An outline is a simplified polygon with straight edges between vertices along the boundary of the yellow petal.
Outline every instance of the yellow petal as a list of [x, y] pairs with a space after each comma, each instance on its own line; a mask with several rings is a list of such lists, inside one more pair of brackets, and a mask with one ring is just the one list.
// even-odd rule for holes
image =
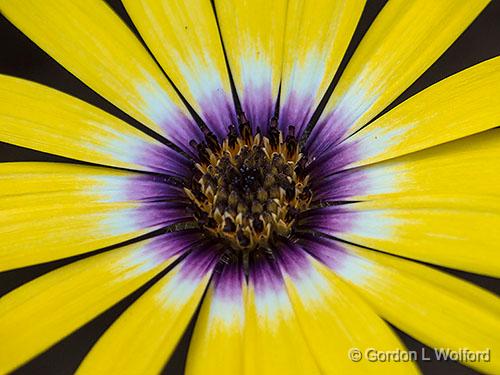
[[[309, 346], [323, 374], [412, 373], [419, 373], [411, 361], [372, 361], [370, 357], [376, 354], [370, 350], [398, 352], [407, 351], [396, 335], [389, 327], [355, 291], [325, 266], [321, 264], [295, 245], [289, 245], [282, 250], [280, 264], [290, 299]], [[361, 357], [355, 358], [356, 350], [360, 353]]]
[[286, 18], [287, 0], [276, 0], [272, 1], [264, 0], [243, 1], [237, 0], [215, 0], [216, 11], [220, 26], [221, 32], [231, 71], [243, 110], [254, 128], [266, 129], [275, 109], [281, 76], [283, 45]]
[[500, 124], [500, 98], [497, 94], [500, 90], [500, 56], [476, 65], [450, 77], [432, 86], [404, 102], [351, 137], [339, 147], [346, 152], [356, 154], [356, 160], [344, 167], [364, 165], [410, 153], [496, 127]]
[[328, 0], [289, 0], [288, 5], [285, 37], [284, 41], [283, 73], [281, 92], [280, 125], [285, 131], [289, 125], [296, 126], [298, 136], [303, 131], [333, 78], [342, 59], [353, 34], [365, 4], [364, 0], [333, 1]]
[[192, 234], [178, 234], [170, 233], [154, 239], [144, 241], [87, 258], [58, 269], [40, 277], [16, 289], [0, 299], [0, 338], [2, 345], [0, 352], [0, 373], [7, 373], [60, 340], [138, 288], [159, 272], [179, 256], [186, 247], [190, 246], [197, 237]]
[[379, 113], [407, 88], [449, 47], [477, 16], [490, 1], [486, 0], [459, 2], [452, 0], [435, 1], [423, 0], [409, 1], [403, 0], [391, 0], [384, 7], [371, 26], [345, 69], [314, 131], [311, 135], [312, 150], [323, 150], [334, 142], [344, 138], [364, 125]]
[[175, 199], [180, 200], [185, 196], [181, 188], [166, 183], [166, 177], [160, 177], [155, 175], [135, 173], [113, 169], [65, 163], [25, 162], [0, 163], [0, 199], [7, 197], [26, 195], [46, 194], [45, 197], [65, 193], [73, 195], [90, 202], [124, 202], [147, 201], [162, 199], [169, 200]]
[[[335, 246], [344, 250], [335, 252], [331, 247], [322, 249], [320, 256], [336, 273], [358, 289], [379, 315], [400, 329], [432, 348], [456, 351], [464, 349], [474, 352], [483, 352], [483, 360], [461, 360], [463, 364], [487, 373], [498, 373], [500, 369], [500, 362], [494, 353], [500, 350], [498, 335], [500, 328], [500, 301], [495, 295], [476, 286], [423, 265], [417, 263], [349, 245], [336, 243]], [[436, 359], [435, 351], [431, 349], [425, 354], [431, 358]], [[308, 248], [318, 250], [317, 244]]]
[[244, 364], [244, 373], [265, 375], [286, 374], [292, 375], [313, 374], [319, 374], [320, 372], [302, 333], [300, 326], [288, 296], [281, 274], [272, 261], [263, 258], [253, 260], [249, 274], [249, 284], [246, 304], [243, 360]]
[[0, 128], [0, 140], [9, 143], [75, 159], [100, 164], [147, 171], [160, 171], [182, 176], [187, 160], [178, 153], [125, 123], [101, 110], [75, 98], [48, 87], [18, 78], [0, 75], [0, 120], [2, 124]]
[[235, 112], [229, 79], [220, 38], [211, 2], [206, 0], [171, 1], [149, 0], [125, 0], [124, 4], [135, 25], [160, 64], [170, 78], [186, 99], [201, 116], [205, 123], [221, 137], [226, 137], [228, 125], [235, 124]]
[[500, 166], [498, 162], [500, 158], [500, 129], [492, 129], [485, 132], [414, 153], [379, 163], [358, 168], [350, 169], [321, 180], [312, 180], [315, 194], [314, 199], [319, 201], [348, 200], [368, 200], [382, 198], [395, 198], [418, 194], [431, 195], [472, 195], [477, 196], [498, 195], [500, 191]]
[[241, 262], [234, 262], [224, 266], [220, 272], [215, 274], [204, 298], [203, 302], [190, 343], [189, 351], [186, 366], [186, 375], [204, 374], [211, 375], [228, 375], [241, 374], [243, 370], [243, 354], [245, 350], [243, 339], [245, 320], [245, 312], [246, 284]]
[[103, 0], [87, 0], [85, 4], [66, 0], [2, 0], [0, 4], [0, 11], [24, 33], [68, 70], [91, 88], [130, 115], [157, 132], [187, 149], [189, 140], [200, 134], [199, 130], [163, 74], [130, 30]]
[[209, 246], [203, 249], [198, 248], [193, 250], [191, 254], [130, 306], [124, 313], [104, 334], [98, 341], [84, 360], [76, 373], [81, 374], [152, 374], [159, 373], [171, 354], [193, 315], [208, 283], [218, 252]]
[[351, 242], [379, 250], [452, 268], [494, 276], [500, 276], [500, 233], [497, 229], [500, 225], [500, 198], [490, 196], [463, 196], [446, 194], [441, 196], [410, 196], [406, 198], [384, 199], [318, 209], [310, 213], [309, 217], [303, 219], [302, 225], [307, 228], [312, 228]]
[[[6, 172], [0, 183], [0, 187], [4, 189], [0, 195], [0, 270], [10, 269], [71, 256], [115, 244], [189, 218], [182, 200], [169, 201], [161, 199], [163, 194], [171, 194], [171, 199], [178, 195], [173, 191], [169, 191], [169, 187], [149, 176], [139, 177], [133, 174], [116, 173], [115, 177], [105, 174], [99, 168], [61, 166], [38, 163], [9, 163], [0, 166], [0, 172]], [[91, 175], [94, 170], [97, 174]]]

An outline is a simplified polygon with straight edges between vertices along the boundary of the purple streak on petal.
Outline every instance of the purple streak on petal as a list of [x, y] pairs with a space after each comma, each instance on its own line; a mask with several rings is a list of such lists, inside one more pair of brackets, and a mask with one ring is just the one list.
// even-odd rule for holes
[[359, 160], [362, 156], [362, 151], [355, 143], [343, 142], [339, 144], [323, 151], [322, 154], [315, 154], [319, 156], [313, 157], [309, 167], [311, 177], [323, 179], [328, 176], [343, 169], [350, 164]]
[[343, 233], [350, 230], [353, 226], [355, 222], [359, 217], [359, 212], [356, 212], [349, 209], [349, 205], [345, 205], [335, 206], [312, 209], [303, 213], [299, 219], [298, 224], [301, 229], [312, 230], [334, 236], [340, 233]]
[[234, 261], [227, 264], [224, 264], [220, 272], [216, 272], [213, 277], [214, 293], [214, 298], [220, 301], [230, 303], [241, 303], [243, 297], [244, 273], [243, 266], [241, 262]]
[[167, 200], [185, 200], [185, 195], [183, 190], [181, 187], [172, 185], [168, 181], [168, 177], [142, 174], [139, 174], [127, 179], [125, 187], [124, 199], [130, 201], [156, 201], [160, 199]]
[[193, 119], [189, 118], [177, 108], [171, 115], [172, 117], [166, 120], [162, 126], [165, 130], [166, 138], [172, 142], [188, 154], [192, 156], [196, 155], [189, 143], [193, 139], [199, 143], [203, 138], [203, 133]]
[[166, 226], [191, 220], [193, 216], [187, 211], [187, 202], [155, 202], [153, 203], [149, 202], [147, 203], [143, 203], [137, 208], [133, 210], [133, 218], [124, 218], [124, 220], [133, 220], [136, 228], [157, 228], [162, 226]]
[[298, 245], [314, 257], [331, 269], [334, 270], [341, 265], [343, 261], [348, 255], [342, 244], [336, 241], [325, 238], [320, 238], [307, 234], [302, 236], [298, 242]]
[[325, 178], [313, 178], [311, 181], [311, 189], [314, 191], [313, 202], [324, 201], [331, 201], [348, 200], [353, 197], [364, 195], [369, 187], [369, 180], [365, 172], [358, 168], [337, 173]]
[[272, 94], [271, 84], [257, 87], [251, 84], [246, 87], [242, 96], [242, 107], [248, 120], [250, 121], [254, 133], [258, 126], [266, 135], [270, 120], [273, 116], [276, 101]]
[[197, 282], [207, 275], [212, 273], [221, 256], [221, 244], [217, 241], [209, 240], [205, 240], [194, 246], [194, 247], [186, 258], [186, 259], [181, 262], [179, 274], [183, 279], [190, 280], [194, 282]]
[[149, 144], [141, 150], [130, 150], [131, 153], [140, 155], [135, 162], [138, 164], [146, 166], [152, 171], [163, 173], [179, 177], [188, 177], [191, 173], [191, 162], [185, 157], [178, 152], [169, 147], [164, 145]]
[[345, 134], [349, 120], [348, 114], [344, 114], [338, 110], [334, 110], [334, 111], [322, 117], [322, 119], [314, 126], [313, 130], [309, 136], [307, 142], [306, 147], [310, 155], [318, 157], [323, 155], [327, 150], [332, 149], [335, 145], [341, 141]]
[[295, 135], [300, 138], [307, 125], [314, 111], [313, 105], [315, 99], [309, 96], [305, 97], [294, 91], [291, 91], [281, 107], [279, 117], [279, 128], [286, 134], [288, 130], [288, 126], [293, 125], [296, 129]]
[[298, 280], [310, 271], [311, 267], [310, 261], [307, 258], [307, 253], [296, 244], [288, 240], [285, 239], [277, 244], [276, 255], [281, 271], [296, 280]]
[[280, 271], [278, 267], [277, 260], [268, 258], [264, 256], [254, 256], [250, 263], [249, 270], [249, 283], [253, 285], [257, 297], [263, 297], [269, 294], [276, 294], [284, 292], [285, 288], [283, 280]]
[[221, 88], [213, 92], [211, 96], [205, 98], [205, 99], [199, 102], [202, 110], [201, 116], [210, 130], [214, 132], [221, 142], [227, 135], [229, 125], [233, 125], [237, 124], [237, 119], [232, 97], [225, 93]]
[[145, 254], [150, 254], [156, 258], [160, 262], [175, 256], [179, 256], [190, 250], [192, 246], [201, 241], [202, 237], [198, 230], [186, 230], [183, 231], [167, 233], [154, 238], [151, 241], [146, 247]]

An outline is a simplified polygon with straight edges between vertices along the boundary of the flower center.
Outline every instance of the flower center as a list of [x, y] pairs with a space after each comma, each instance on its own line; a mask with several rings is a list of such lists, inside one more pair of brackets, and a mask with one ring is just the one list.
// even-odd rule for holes
[[277, 121], [273, 119], [267, 136], [263, 136], [259, 131], [253, 136], [249, 123], [244, 116], [240, 116], [239, 135], [234, 126], [230, 126], [228, 135], [221, 145], [210, 132], [206, 136], [206, 142], [199, 144], [193, 144], [198, 150], [200, 162], [196, 164], [197, 170], [189, 188], [185, 188], [185, 192], [193, 203], [194, 215], [200, 226], [213, 235], [228, 241], [233, 249], [250, 250], [259, 247], [267, 247], [276, 236], [288, 236], [292, 231], [298, 213], [308, 207], [313, 196], [308, 186], [308, 178], [305, 174], [305, 158], [301, 153], [294, 131], [294, 127], [289, 127], [289, 135], [284, 139], [283, 134], [278, 130]]

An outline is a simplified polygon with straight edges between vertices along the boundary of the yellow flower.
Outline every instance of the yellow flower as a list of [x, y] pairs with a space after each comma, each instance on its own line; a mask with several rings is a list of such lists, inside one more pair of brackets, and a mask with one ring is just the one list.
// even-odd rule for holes
[[333, 89], [328, 91], [366, 4], [360, 0], [123, 0], [123, 4], [157, 63], [121, 19], [102, 0], [0, 0], [1, 13], [86, 85], [140, 123], [136, 128], [82, 101], [42, 85], [9, 76], [0, 75], [0, 140], [88, 163], [5, 163], [0, 166], [0, 272], [92, 252], [86, 257], [34, 279], [0, 298], [0, 374], [15, 370], [147, 283], [147, 288], [98, 340], [77, 370], [81, 374], [156, 374], [162, 369], [193, 316], [197, 318], [186, 364], [186, 374], [274, 374], [414, 373], [419, 371], [388, 322], [430, 347], [446, 349], [466, 365], [488, 373], [500, 373], [500, 302], [493, 294], [423, 263], [498, 277], [500, 241], [500, 119], [500, 56], [448, 77], [382, 114], [456, 39], [489, 3], [484, 0], [390, 0], [375, 19]]

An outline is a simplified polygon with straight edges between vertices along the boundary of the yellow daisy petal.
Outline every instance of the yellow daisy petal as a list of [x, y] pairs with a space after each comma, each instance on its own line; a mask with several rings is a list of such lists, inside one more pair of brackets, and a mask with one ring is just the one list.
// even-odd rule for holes
[[[370, 361], [374, 353], [369, 351], [374, 347], [379, 351], [402, 351], [406, 350], [396, 335], [382, 319], [378, 317], [370, 306], [357, 295], [355, 291], [323, 265], [308, 255], [294, 244], [288, 244], [281, 253], [280, 266], [282, 270], [290, 299], [309, 346], [323, 374], [329, 374], [416, 373], [419, 372], [411, 361]], [[355, 357], [358, 350], [361, 357]]]
[[186, 247], [190, 246], [197, 238], [193, 233], [177, 234], [171, 233], [165, 235], [87, 258], [63, 267], [40, 277], [16, 289], [0, 299], [0, 338], [2, 345], [0, 352], [0, 373], [7, 373], [60, 340], [138, 288], [176, 259]]
[[227, 136], [227, 126], [237, 123], [228, 74], [216, 21], [211, 2], [206, 0], [172, 1], [146, 0], [125, 0], [124, 4], [134, 23], [149, 47], [167, 74], [186, 99], [201, 116], [207, 125], [221, 137]]
[[217, 250], [212, 246], [205, 246], [193, 250], [191, 254], [130, 306], [118, 320], [109, 328], [92, 349], [79, 368], [76, 374], [150, 374], [159, 373], [186, 328], [196, 309], [208, 282], [217, 257]]
[[245, 309], [244, 304], [246, 297], [246, 284], [241, 263], [235, 262], [224, 266], [220, 273], [216, 273], [204, 298], [203, 302], [190, 343], [189, 351], [186, 366], [186, 375], [204, 374], [211, 375], [231, 375], [243, 373], [243, 354], [245, 350], [243, 339], [245, 320]]
[[67, 0], [1, 0], [0, 11], [25, 34], [73, 74], [98, 93], [139, 121], [187, 149], [189, 140], [200, 135], [199, 130], [190, 117], [186, 109], [160, 70], [134, 35], [105, 2], [100, 0], [87, 0], [85, 4]]
[[349, 200], [367, 200], [382, 198], [395, 198], [421, 194], [428, 195], [468, 195], [479, 196], [498, 195], [500, 191], [500, 166], [498, 162], [500, 158], [500, 129], [492, 129], [485, 132], [397, 158], [374, 164], [341, 172], [321, 180], [312, 180], [315, 200], [320, 201]]
[[391, 0], [384, 7], [373, 23], [346, 67], [311, 137], [312, 142], [311, 149], [323, 150], [336, 141], [341, 140], [361, 127], [378, 114], [416, 80], [458, 37], [480, 13], [489, 1], [483, 0], [460, 2], [453, 0], [432, 1], [424, 0], [409, 1], [403, 0]]
[[[500, 349], [500, 342], [497, 334], [500, 329], [500, 303], [498, 297], [476, 286], [423, 265], [414, 262], [359, 248], [351, 245], [336, 243], [332, 246], [331, 242], [322, 246], [312, 243], [305, 245], [330, 266], [336, 273], [358, 289], [380, 316], [430, 347], [459, 352], [462, 348], [472, 352], [483, 352], [483, 361], [461, 360], [463, 364], [487, 373], [498, 373], [500, 369], [500, 361], [494, 356]], [[426, 355], [436, 359], [436, 353], [431, 349]]]
[[305, 228], [312, 228], [351, 242], [379, 250], [452, 268], [494, 276], [500, 276], [500, 233], [497, 229], [500, 225], [500, 198], [492, 196], [465, 196], [444, 194], [432, 196], [412, 196], [394, 199], [383, 199], [346, 205], [328, 207], [312, 210], [302, 221], [301, 225]]
[[189, 219], [183, 201], [179, 199], [181, 192], [153, 176], [111, 171], [101, 168], [44, 163], [8, 163], [0, 165], [1, 178], [0, 183], [0, 271], [53, 260], [79, 254], [111, 245], [136, 237], [164, 226]]
[[133, 202], [150, 201], [160, 199], [170, 200], [175, 199], [180, 200], [185, 195], [181, 188], [166, 183], [163, 177], [147, 174], [135, 173], [113, 169], [74, 164], [35, 162], [12, 162], [0, 164], [0, 199], [8, 197], [42, 194], [46, 197], [63, 193], [70, 194], [88, 202]]
[[287, 8], [287, 0], [276, 0], [272, 1], [264, 0], [243, 1], [237, 0], [215, 0], [216, 11], [231, 71], [243, 110], [254, 128], [267, 129], [269, 121], [273, 115], [277, 99], [281, 75], [283, 45]]
[[282, 129], [286, 130], [288, 126], [292, 125], [296, 127], [299, 136], [305, 128], [334, 76], [348, 46], [364, 7], [366, 0], [335, 1], [327, 0], [290, 0], [288, 4], [286, 31], [284, 41], [284, 48], [280, 114], [279, 120]]
[[18, 78], [0, 75], [0, 140], [20, 146], [32, 148], [37, 150], [93, 163], [138, 170], [165, 172], [176, 175], [182, 174], [187, 161], [178, 153], [125, 123], [101, 110], [75, 98], [48, 87]]
[[345, 153], [349, 153], [353, 159], [344, 168], [368, 164], [406, 154], [453, 140], [496, 127], [500, 124], [500, 96], [496, 94], [500, 91], [500, 56], [474, 66], [452, 76], [432, 86], [409, 99], [375, 121], [345, 141], [336, 149], [332, 149], [329, 153], [336, 153], [340, 159]]
[[265, 375], [286, 374], [292, 375], [313, 374], [319, 374], [320, 371], [305, 340], [287, 293], [281, 274], [272, 261], [264, 259], [257, 259], [250, 266], [248, 291], [246, 303], [243, 361], [244, 365], [244, 373]]

